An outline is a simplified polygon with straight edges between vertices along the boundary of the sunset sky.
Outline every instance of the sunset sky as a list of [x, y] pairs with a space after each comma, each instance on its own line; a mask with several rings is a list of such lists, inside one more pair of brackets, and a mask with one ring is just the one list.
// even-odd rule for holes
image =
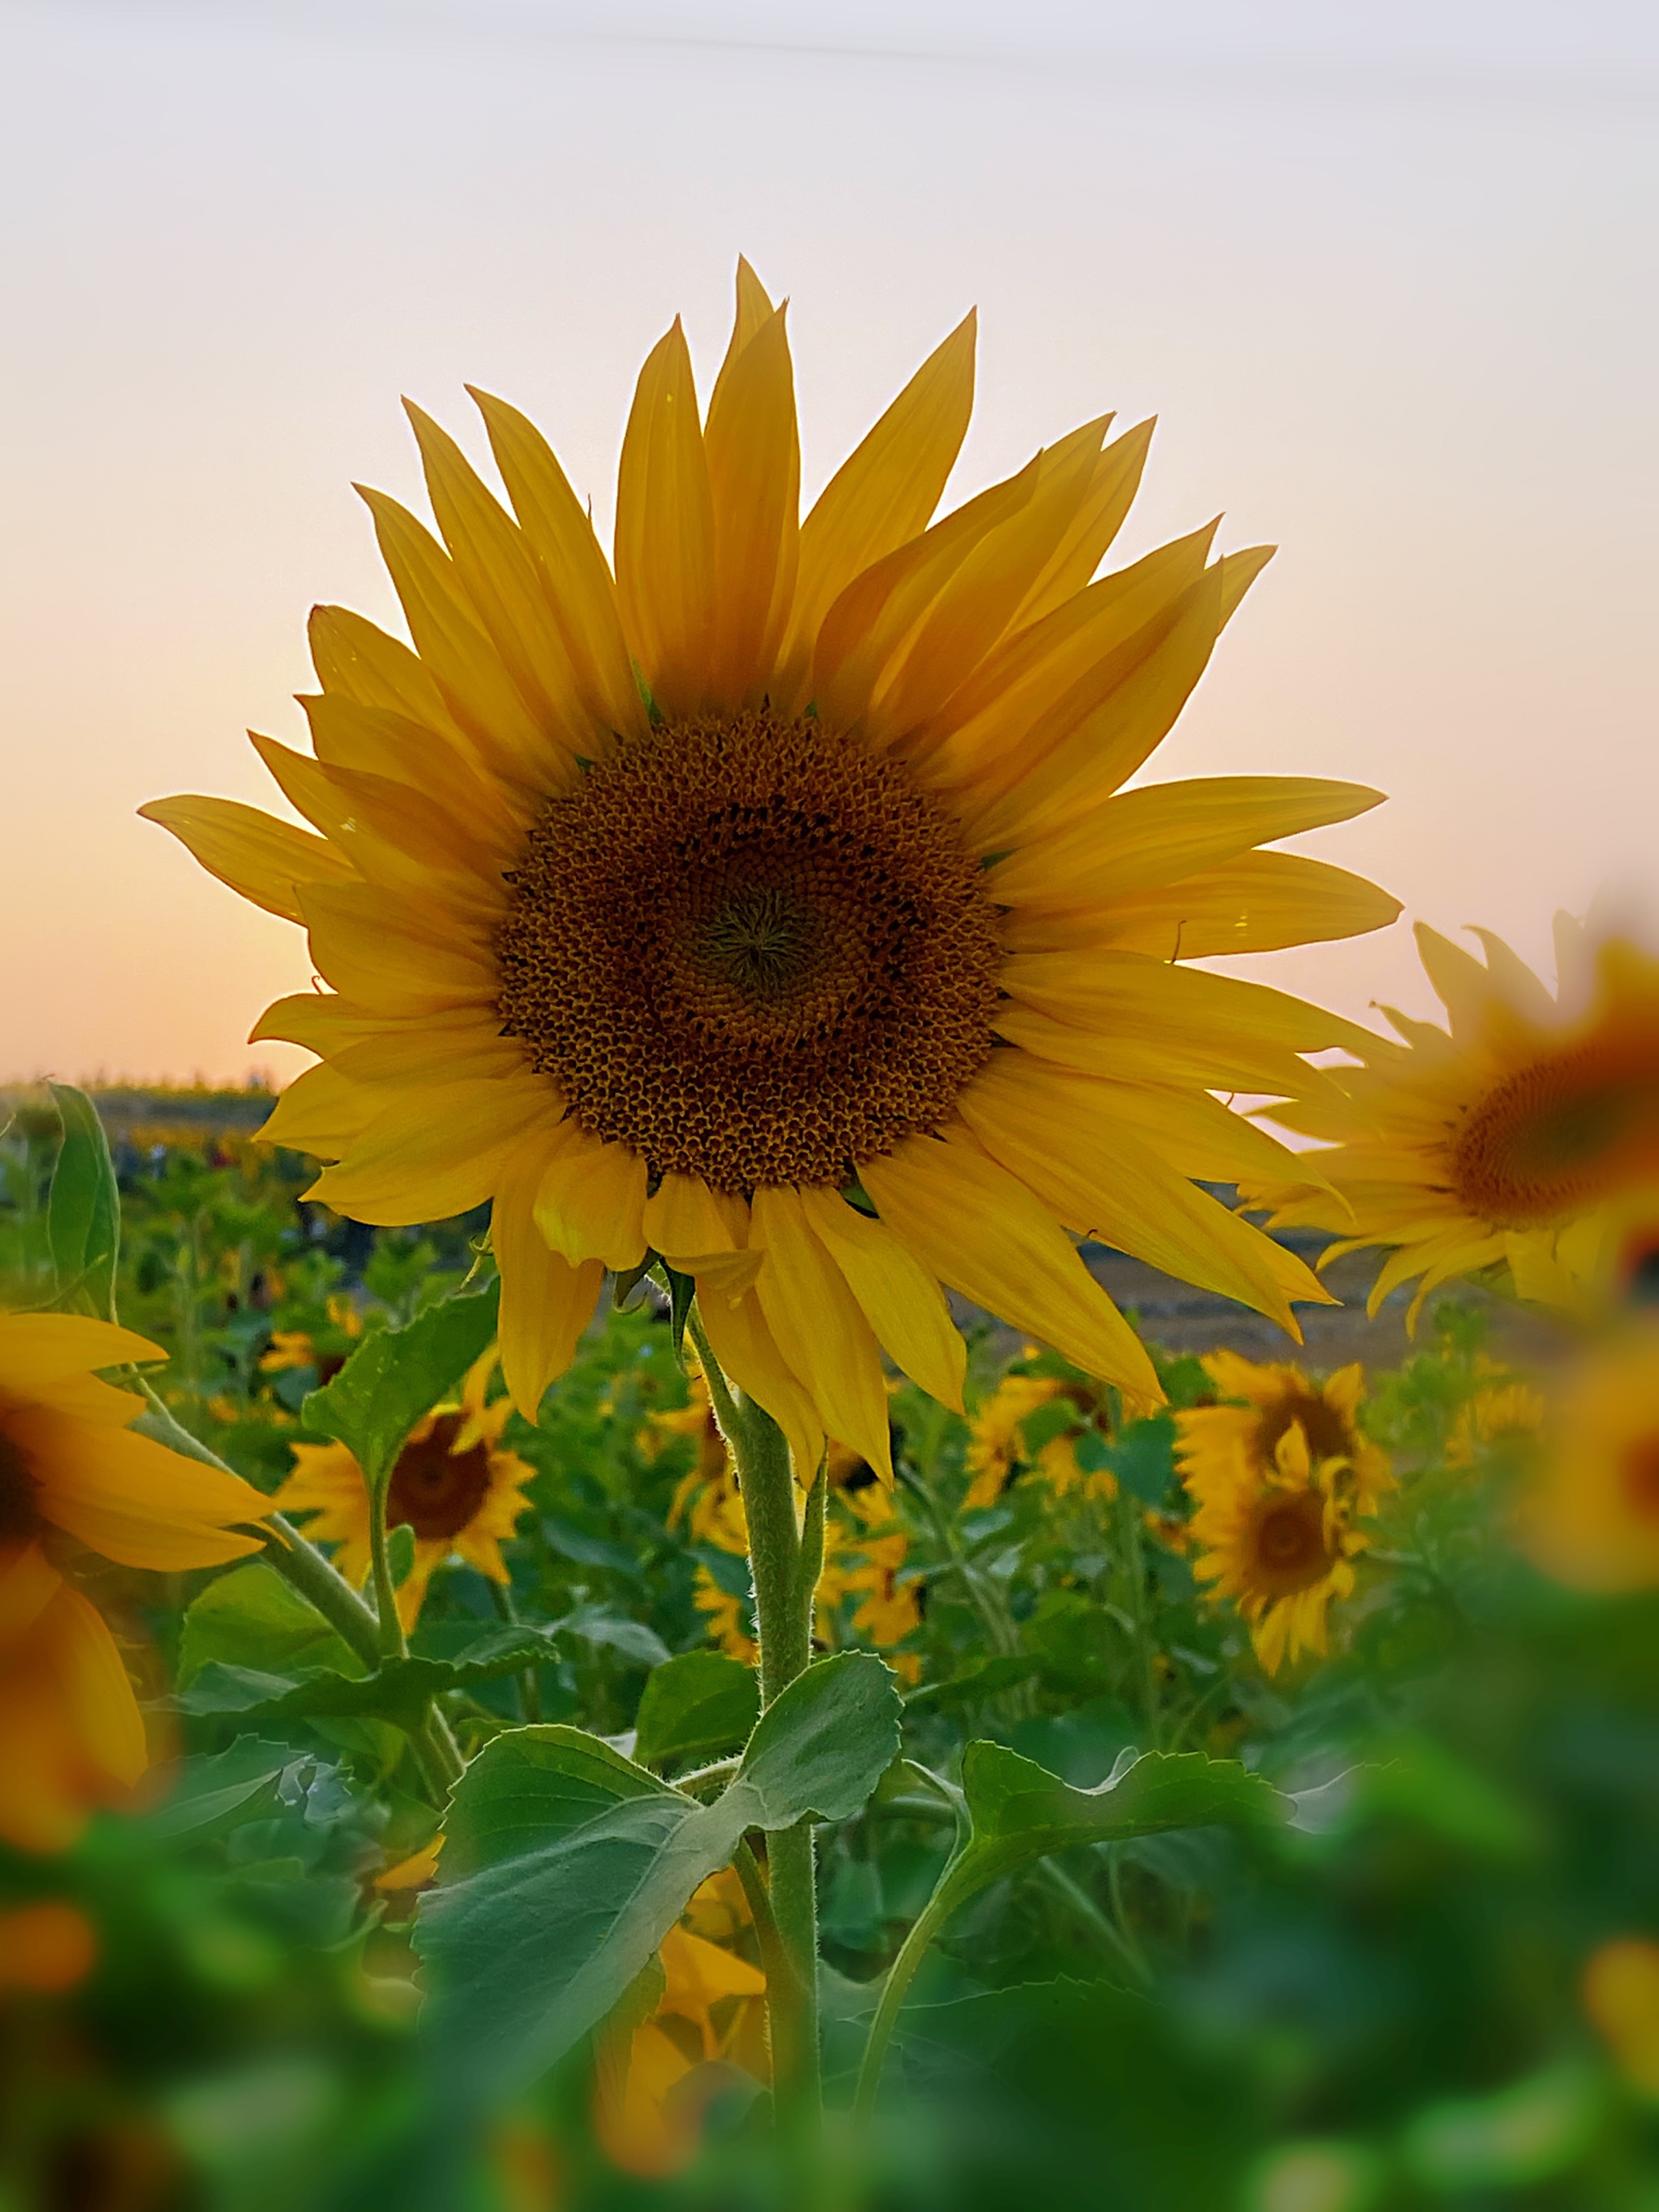
[[[249, 726], [297, 742], [307, 606], [336, 599], [399, 627], [354, 478], [422, 505], [404, 392], [482, 451], [464, 380], [507, 396], [543, 424], [608, 539], [615, 465], [635, 373], [673, 313], [684, 312], [703, 392], [725, 343], [738, 252], [790, 306], [809, 498], [921, 358], [974, 302], [981, 311], [978, 410], [951, 501], [1103, 409], [1161, 418], [1144, 490], [1115, 561], [1225, 511], [1222, 544], [1281, 545], [1152, 774], [1310, 772], [1378, 784], [1389, 805], [1303, 848], [1374, 876], [1441, 928], [1486, 923], [1546, 967], [1552, 912], [1658, 881], [1659, 759], [1652, 508], [1659, 473], [1659, 14], [1632, 6], [1214, 4], [1049, 0], [337, 0], [98, 4], [0, 5], [3, 82], [0, 659], [8, 836], [0, 882], [0, 1077], [285, 1078], [306, 1056], [242, 1041], [264, 1004], [311, 976], [301, 935], [223, 890], [133, 809], [164, 792], [278, 801], [241, 733]], [[1251, 963], [1247, 970], [1361, 1015], [1375, 999], [1429, 1006], [1404, 922], [1385, 935]]]

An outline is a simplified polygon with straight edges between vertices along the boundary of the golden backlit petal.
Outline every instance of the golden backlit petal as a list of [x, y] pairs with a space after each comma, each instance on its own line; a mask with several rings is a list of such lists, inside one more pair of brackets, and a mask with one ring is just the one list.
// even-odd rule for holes
[[471, 610], [500, 656], [525, 707], [543, 732], [564, 752], [592, 757], [604, 733], [591, 729], [560, 629], [546, 599], [533, 558], [522, 544], [520, 530], [468, 463], [457, 443], [417, 406], [405, 399], [404, 405], [416, 436], [434, 514]]
[[558, 1143], [551, 1149], [532, 1204], [537, 1224], [549, 1245], [574, 1267], [596, 1258], [617, 1272], [638, 1265], [647, 1252], [642, 1221], [648, 1171], [645, 1158], [628, 1146], [592, 1138], [569, 1119], [559, 1125]]
[[1129, 511], [1141, 478], [1155, 424], [1150, 417], [1113, 441], [1095, 459], [1086, 494], [1018, 611], [1015, 620], [1021, 627], [1037, 623], [1085, 589], [1091, 582]]
[[912, 738], [906, 752], [923, 764], [927, 781], [943, 788], [971, 789], [975, 805], [988, 805], [1097, 708], [1166, 633], [1184, 596], [1202, 577], [1218, 524], [1213, 522], [1092, 585], [1040, 621], [1009, 638], [954, 692], [945, 708]]
[[657, 1190], [646, 1200], [642, 1215], [642, 1231], [648, 1244], [674, 1264], [678, 1255], [708, 1255], [742, 1249], [748, 1242], [748, 1210], [742, 1200], [728, 1194], [715, 1194], [702, 1178], [671, 1170], [663, 1176]]
[[143, 1719], [126, 1670], [105, 1620], [88, 1600], [66, 1583], [59, 1589], [40, 1630], [50, 1650], [52, 1669], [72, 1713], [76, 1736], [94, 1765], [120, 1785], [129, 1788], [144, 1771], [149, 1760]]
[[858, 727], [943, 592], [983, 540], [1030, 503], [1042, 473], [1040, 454], [1015, 476], [975, 495], [926, 532], [860, 574], [830, 609], [819, 629], [812, 664], [811, 696], [821, 718], [834, 726]]
[[1085, 498], [1107, 418], [1101, 418], [1037, 455], [1036, 482], [1029, 500], [976, 543], [941, 591], [902, 659], [878, 689], [866, 726], [872, 740], [889, 743], [924, 724], [937, 713], [1010, 629], [1021, 601]]
[[792, 1187], [762, 1186], [753, 1199], [756, 1242], [764, 1249], [765, 1261], [754, 1293], [777, 1346], [792, 1370], [807, 1382], [827, 1432], [865, 1457], [886, 1480], [892, 1477], [886, 1394], [877, 1338], [845, 1278], [808, 1224], [799, 1194]]
[[794, 1373], [777, 1346], [752, 1290], [735, 1299], [721, 1294], [697, 1303], [712, 1352], [721, 1371], [741, 1393], [754, 1399], [778, 1423], [788, 1441], [798, 1480], [810, 1483], [823, 1457], [825, 1445], [824, 1431], [812, 1395]]
[[521, 1075], [527, 1070], [523, 1048], [517, 1040], [501, 1036], [489, 1022], [471, 1015], [461, 1017], [434, 1017], [381, 1025], [378, 1034], [344, 1045], [331, 1054], [331, 1064], [344, 1079], [364, 1085], [450, 1084], [472, 1079], [490, 1081]]
[[535, 789], [558, 784], [574, 772], [570, 753], [539, 726], [513, 683], [496, 650], [471, 613], [450, 556], [410, 513], [386, 495], [357, 486], [373, 515], [377, 539], [422, 662], [434, 680], [449, 715], [465, 733], [471, 749], [489, 770], [509, 784]]
[[617, 585], [624, 634], [659, 708], [670, 716], [691, 714], [706, 703], [717, 613], [714, 504], [689, 351], [678, 317], [641, 369], [623, 441], [618, 478], [615, 554]]
[[311, 884], [301, 892], [301, 905], [314, 964], [324, 979], [343, 995], [385, 1014], [425, 1015], [467, 1005], [493, 1006], [497, 988], [493, 966], [484, 943], [476, 934], [470, 944], [461, 926], [446, 927], [446, 918], [434, 905], [426, 910], [382, 887], [354, 883], [337, 886]]
[[391, 1102], [353, 1142], [338, 1165], [327, 1169], [305, 1195], [353, 1218], [381, 1225], [410, 1225], [464, 1214], [489, 1198], [507, 1156], [550, 1109], [544, 1088], [532, 1082], [465, 1082], [393, 1092]]
[[313, 882], [352, 882], [357, 879], [352, 864], [323, 839], [250, 806], [226, 799], [191, 795], [158, 799], [139, 807], [139, 815], [170, 830], [208, 872], [258, 907], [289, 921], [301, 921], [301, 886]]
[[229, 1533], [233, 1523], [257, 1524], [270, 1511], [270, 1500], [239, 1477], [173, 1452], [147, 1437], [37, 1407], [9, 1415], [8, 1431], [29, 1457], [39, 1486], [39, 1506], [43, 1516], [100, 1554], [125, 1565], [171, 1571], [217, 1564], [260, 1549], [258, 1538]]
[[1170, 1166], [1196, 1182], [1236, 1183], [1247, 1179], [1293, 1176], [1322, 1185], [1316, 1156], [1292, 1152], [1255, 1121], [1226, 1106], [1208, 1093], [1117, 1080], [1092, 1084], [1090, 1094], [1115, 1126], [1129, 1128]]
[[827, 485], [801, 527], [798, 585], [775, 702], [782, 711], [797, 711], [805, 702], [820, 627], [831, 607], [855, 578], [924, 531], [936, 509], [965, 435], [972, 407], [976, 316], [973, 312], [936, 349]]
[[832, 1190], [804, 1187], [799, 1194], [806, 1220], [846, 1279], [884, 1349], [899, 1368], [938, 1401], [962, 1413], [967, 1346], [952, 1322], [937, 1280], [884, 1224], [856, 1210]]
[[34, 1389], [97, 1370], [133, 1364], [153, 1364], [167, 1358], [164, 1350], [131, 1330], [93, 1317], [62, 1313], [0, 1313], [0, 1390], [27, 1399]]
[[1452, 1037], [1461, 1047], [1474, 1043], [1480, 1036], [1491, 1012], [1498, 1011], [1492, 977], [1481, 962], [1422, 921], [1414, 924], [1413, 933], [1424, 969], [1437, 994], [1447, 1009]]
[[1559, 1017], [1559, 1008], [1540, 980], [1504, 941], [1487, 929], [1474, 926], [1470, 933], [1479, 939], [1486, 955], [1486, 968], [1492, 984], [1523, 1022], [1541, 1028], [1547, 1027]]
[[505, 860], [519, 849], [526, 813], [521, 800], [516, 813], [507, 789], [481, 772], [461, 737], [453, 738], [392, 708], [365, 705], [337, 690], [299, 696], [299, 702], [307, 715], [315, 757], [328, 768], [369, 774], [424, 794], [483, 849]]
[[9, 1646], [15, 1647], [33, 1627], [62, 1585], [63, 1579], [37, 1540], [0, 1547], [0, 1653]]
[[312, 661], [325, 692], [371, 709], [391, 712], [435, 732], [466, 752], [473, 748], [429, 671], [410, 647], [352, 610], [327, 604], [312, 608], [307, 626]]
[[1365, 786], [1314, 778], [1228, 776], [1148, 786], [1115, 794], [1078, 820], [1023, 842], [992, 871], [988, 890], [999, 902], [1017, 904], [1028, 898], [1050, 905], [1079, 904], [1182, 880], [1203, 868], [1222, 864], [1257, 845], [1351, 818], [1382, 803], [1384, 794]]
[[783, 313], [779, 308], [735, 357], [729, 355], [711, 400], [704, 438], [713, 507], [718, 600], [709, 693], [714, 702], [728, 709], [758, 700], [768, 690], [794, 591], [799, 555], [799, 458], [793, 373]]
[[470, 385], [467, 389], [483, 417], [493, 453], [551, 611], [559, 623], [571, 668], [597, 728], [619, 737], [642, 732], [647, 724], [624, 640], [613, 579], [587, 514], [543, 435], [518, 409]]
[[285, 1088], [259, 1132], [261, 1143], [282, 1146], [321, 1158], [337, 1158], [374, 1117], [379, 1107], [373, 1096], [326, 1064], [305, 1071]]
[[442, 895], [488, 917], [505, 902], [501, 869], [511, 849], [505, 839], [488, 841], [475, 835], [471, 823], [437, 794], [373, 772], [312, 763], [319, 784], [331, 793], [336, 818], [327, 834], [366, 880], [423, 896], [434, 877], [441, 879]]
[[1252, 850], [1216, 868], [1148, 891], [1103, 899], [1094, 906], [1064, 909], [1025, 904], [1004, 917], [1000, 935], [1010, 951], [1132, 950], [1167, 960], [1201, 959], [1341, 939], [1389, 927], [1401, 912], [1401, 902], [1358, 874], [1298, 854]]
[[1083, 1263], [1053, 1216], [1024, 1183], [977, 1151], [930, 1138], [910, 1138], [884, 1158], [860, 1163], [860, 1179], [884, 1221], [937, 1278], [986, 1310], [1048, 1343], [1087, 1371], [1115, 1383], [1139, 1405], [1161, 1403], [1163, 1395], [1146, 1349]]
[[[1033, 1189], [1076, 1234], [1105, 1242], [1174, 1276], [1266, 1312], [1300, 1340], [1270, 1240], [1170, 1167], [1139, 1132], [1109, 1117], [1112, 1097], [1086, 1078], [1055, 1075], [1023, 1054], [1003, 1053], [964, 1091], [957, 1105], [963, 1119], [990, 1154]], [[1299, 1294], [1321, 1304], [1334, 1302], [1301, 1264]]]

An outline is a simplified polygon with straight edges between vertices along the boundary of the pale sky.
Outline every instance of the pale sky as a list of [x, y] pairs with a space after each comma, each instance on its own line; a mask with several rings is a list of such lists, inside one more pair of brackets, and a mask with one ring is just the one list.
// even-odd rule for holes
[[[1322, 0], [66, 0], [0, 9], [0, 662], [7, 835], [0, 892], [0, 1076], [286, 1077], [306, 1056], [241, 1041], [266, 1001], [310, 980], [301, 933], [244, 905], [132, 810], [166, 792], [213, 792], [281, 806], [241, 733], [249, 726], [301, 742], [306, 609], [337, 599], [398, 626], [354, 477], [422, 505], [404, 392], [481, 451], [463, 381], [491, 387], [538, 419], [608, 533], [616, 455], [638, 364], [682, 310], [704, 387], [725, 344], [738, 252], [790, 306], [809, 497], [926, 352], [975, 302], [981, 311], [979, 403], [952, 501], [1104, 408], [1161, 418], [1142, 496], [1115, 559], [1224, 513], [1223, 544], [1280, 544], [1152, 775], [1304, 772], [1376, 783], [1391, 804], [1303, 848], [1374, 876], [1441, 928], [1484, 922], [1546, 967], [1551, 913], [1652, 878], [1659, 796], [1652, 541], [1659, 264], [1659, 9], [1599, 4], [1333, 6]], [[1386, 934], [1240, 965], [1362, 1017], [1373, 999], [1430, 1007], [1404, 922]]]

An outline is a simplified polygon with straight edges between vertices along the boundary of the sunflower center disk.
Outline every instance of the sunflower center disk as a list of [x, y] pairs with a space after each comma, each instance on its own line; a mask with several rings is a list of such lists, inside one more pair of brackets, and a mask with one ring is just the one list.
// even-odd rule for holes
[[38, 1486], [27, 1456], [3, 1431], [0, 1429], [0, 1547], [26, 1542], [39, 1534], [44, 1525], [38, 1507]]
[[1627, 1505], [1638, 1517], [1659, 1522], [1659, 1431], [1640, 1437], [1626, 1448], [1621, 1464], [1622, 1486]]
[[387, 1493], [387, 1526], [410, 1525], [422, 1542], [456, 1537], [467, 1527], [489, 1494], [490, 1474], [487, 1448], [482, 1443], [458, 1454], [450, 1449], [462, 1425], [459, 1414], [437, 1416], [428, 1435], [405, 1445], [394, 1468]]
[[1333, 1564], [1325, 1538], [1323, 1499], [1311, 1490], [1300, 1492], [1270, 1494], [1256, 1507], [1249, 1533], [1254, 1583], [1273, 1596], [1290, 1595], [1318, 1582]]
[[1510, 1078], [1475, 1106], [1464, 1122], [1453, 1151], [1453, 1172], [1459, 1196], [1470, 1209], [1498, 1225], [1520, 1228], [1548, 1224], [1659, 1169], [1659, 1060], [1640, 1038], [1585, 1046], [1541, 1058]]
[[937, 1127], [989, 1054], [1000, 950], [994, 910], [949, 817], [890, 764], [807, 722], [761, 712], [667, 725], [585, 775], [575, 791], [551, 801], [531, 833], [498, 940], [502, 1031], [522, 1039], [533, 1066], [556, 1079], [585, 1129], [641, 1152], [654, 1170], [690, 1173], [727, 1192], [779, 1182], [842, 1183], [853, 1164], [890, 1152], [906, 1135]]

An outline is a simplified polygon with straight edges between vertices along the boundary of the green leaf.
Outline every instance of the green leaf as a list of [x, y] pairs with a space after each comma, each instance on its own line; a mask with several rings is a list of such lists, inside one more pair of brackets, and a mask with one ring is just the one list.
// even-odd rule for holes
[[[363, 1663], [318, 1611], [265, 1563], [255, 1559], [218, 1577], [197, 1597], [185, 1613], [180, 1639], [177, 1680], [187, 1691], [210, 1666], [253, 1673], [275, 1681], [282, 1692], [305, 1671], [327, 1668], [346, 1675], [362, 1675]], [[252, 1706], [219, 1706], [210, 1710], [249, 1710]]]
[[647, 1624], [611, 1613], [602, 1607], [579, 1608], [560, 1624], [562, 1632], [579, 1636], [590, 1644], [609, 1647], [633, 1665], [654, 1668], [666, 1662], [671, 1656], [660, 1636]]
[[331, 1382], [307, 1397], [301, 1413], [307, 1427], [346, 1444], [372, 1486], [387, 1476], [410, 1431], [422, 1414], [452, 1391], [496, 1335], [499, 1282], [482, 1293], [446, 1299], [401, 1329], [384, 1329], [365, 1338]]
[[921, 1686], [905, 1697], [906, 1711], [922, 1710], [933, 1705], [975, 1700], [1024, 1683], [1042, 1670], [1042, 1659], [1030, 1656], [997, 1655], [978, 1661], [947, 1678]]
[[484, 2090], [526, 2085], [609, 2013], [645, 1968], [700, 1884], [730, 1863], [746, 1829], [785, 1830], [810, 1817], [838, 1821], [859, 1812], [897, 1750], [899, 1702], [890, 1671], [871, 1654], [842, 1653], [811, 1668], [776, 1699], [757, 1723], [738, 1774], [720, 1798], [702, 1806], [592, 1736], [563, 1726], [510, 1730], [485, 1747], [458, 1785], [448, 1820], [441, 1884], [422, 1901], [416, 1936], [432, 1990], [428, 2021], [443, 2068]]
[[342, 1672], [336, 1664], [307, 1667], [281, 1675], [214, 1659], [196, 1668], [174, 1701], [179, 1709], [196, 1715], [234, 1714], [274, 1718], [380, 1718], [409, 1731], [419, 1726], [433, 1698], [451, 1691], [470, 1691], [526, 1668], [549, 1663], [557, 1656], [551, 1630], [516, 1626], [491, 1632], [451, 1660], [411, 1656], [387, 1658], [371, 1674]]
[[244, 1736], [217, 1755], [188, 1757], [179, 1762], [169, 1796], [161, 1806], [143, 1818], [139, 1825], [146, 1836], [159, 1842], [204, 1842], [276, 1810], [283, 1771], [297, 1762], [294, 1748]]
[[47, 1207], [48, 1236], [61, 1306], [109, 1321], [116, 1319], [115, 1280], [120, 1222], [118, 1190], [106, 1133], [92, 1102], [77, 1087], [53, 1083], [49, 1086], [63, 1124], [63, 1140], [52, 1176]]
[[696, 1650], [672, 1657], [655, 1668], [647, 1680], [636, 1717], [636, 1756], [641, 1764], [658, 1768], [671, 1758], [688, 1764], [721, 1757], [740, 1748], [747, 1741], [758, 1717], [758, 1683], [755, 1670], [735, 1659], [708, 1650]]
[[991, 1741], [970, 1743], [963, 1759], [963, 1789], [972, 1827], [967, 1844], [944, 1875], [927, 1911], [936, 1925], [978, 1890], [1050, 1852], [1103, 1842], [1117, 1842], [1174, 1829], [1222, 1825], [1241, 1827], [1283, 1827], [1294, 1808], [1268, 1782], [1234, 1761], [1213, 1760], [1203, 1753], [1124, 1755], [1106, 1781], [1091, 1790], [1072, 1787], [1030, 1759]]

